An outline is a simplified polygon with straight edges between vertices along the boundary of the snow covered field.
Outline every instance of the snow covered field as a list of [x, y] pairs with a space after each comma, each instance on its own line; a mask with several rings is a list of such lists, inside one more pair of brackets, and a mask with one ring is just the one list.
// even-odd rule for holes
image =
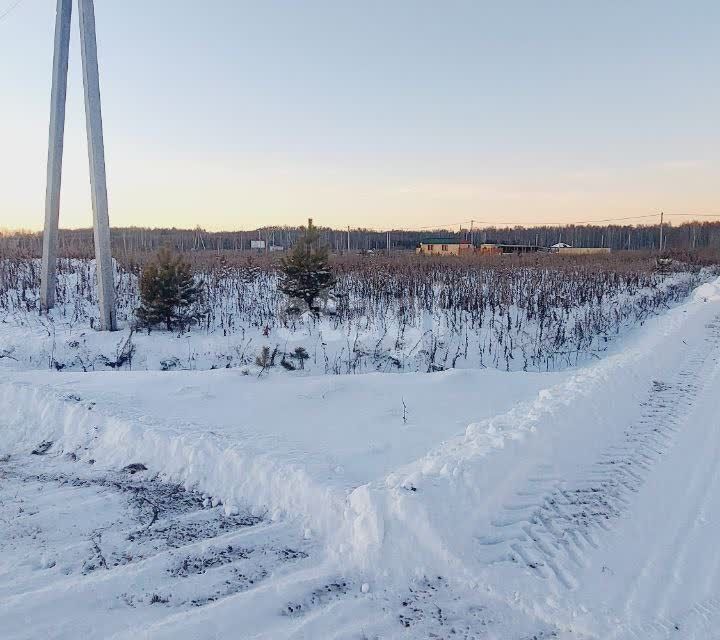
[[270, 376], [244, 375], [241, 368], [212, 371], [36, 371], [10, 360], [0, 381], [0, 619], [3, 638], [334, 638], [655, 639], [712, 640], [720, 637], [720, 464], [720, 281], [701, 285], [687, 301], [624, 332], [603, 354], [579, 367], [544, 373], [488, 369], [396, 374], [380, 372], [343, 376], [274, 372]]
[[439, 371], [456, 368], [549, 371], [573, 367], [603, 355], [614, 341], [647, 319], [684, 300], [694, 287], [712, 278], [715, 270], [677, 263], [672, 274], [656, 273], [647, 257], [614, 257], [606, 262], [569, 262], [546, 256], [537, 264], [528, 261], [468, 262], [369, 259], [340, 267], [331, 312], [320, 317], [287, 315], [287, 299], [277, 288], [277, 272], [268, 266], [215, 264], [196, 266], [196, 277], [204, 283], [205, 302], [197, 307], [204, 320], [187, 332], [132, 331], [139, 300], [136, 271], [117, 268], [116, 279], [120, 331], [109, 335], [92, 330], [98, 322], [93, 260], [60, 260], [56, 308], [48, 315], [39, 314], [39, 260], [0, 260], [0, 370], [53, 369], [64, 371], [240, 369], [250, 374], [258, 374], [257, 357], [267, 348], [272, 370], [293, 375]]

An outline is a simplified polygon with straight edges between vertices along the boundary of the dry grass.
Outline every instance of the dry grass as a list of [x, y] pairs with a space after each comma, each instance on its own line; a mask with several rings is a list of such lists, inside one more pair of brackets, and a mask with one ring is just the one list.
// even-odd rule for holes
[[[568, 256], [549, 254], [431, 258], [411, 254], [334, 256], [332, 262], [337, 278], [334, 312], [318, 321], [286, 314], [287, 299], [278, 291], [278, 260], [273, 256], [230, 253], [200, 252], [187, 254], [198, 279], [204, 283], [203, 332], [215, 335], [258, 335], [267, 329], [284, 328], [296, 334], [321, 336], [324, 330], [340, 331], [347, 336], [347, 346], [339, 353], [325, 355], [327, 372], [352, 372], [392, 366], [403, 369], [411, 355], [416, 368], [431, 370], [461, 366], [486, 366], [542, 370], [573, 365], [582, 357], [602, 352], [614, 335], [683, 299], [700, 280], [700, 268], [712, 262], [712, 257], [694, 254], [673, 263], [674, 277], [656, 271], [655, 255], [645, 252], [620, 252], [608, 255]], [[38, 313], [39, 260], [16, 257], [0, 259], [0, 321], [22, 322], [23, 315]], [[67, 322], [92, 324], [96, 304], [93, 263], [85, 259], [59, 260], [58, 311]], [[138, 301], [137, 277], [150, 254], [142, 253], [119, 262], [116, 283], [119, 320], [131, 323]], [[424, 363], [416, 364], [420, 352]]]

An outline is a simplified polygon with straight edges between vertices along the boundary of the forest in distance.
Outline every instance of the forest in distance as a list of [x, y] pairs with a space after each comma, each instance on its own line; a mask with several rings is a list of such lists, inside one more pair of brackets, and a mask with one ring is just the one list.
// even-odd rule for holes
[[[412, 251], [424, 238], [437, 236], [471, 240], [477, 245], [483, 243], [501, 243], [547, 247], [562, 241], [574, 247], [606, 247], [616, 250], [659, 250], [660, 224], [647, 225], [583, 225], [520, 227], [483, 227], [458, 231], [443, 229], [377, 231], [364, 228], [336, 229], [318, 226], [320, 241], [334, 253], [358, 252], [387, 250], [389, 244], [391, 251]], [[153, 252], [163, 246], [179, 251], [250, 251], [252, 240], [263, 240], [267, 249], [272, 246], [285, 249], [291, 247], [302, 234], [302, 226], [269, 226], [247, 231], [208, 231], [199, 227], [194, 229], [123, 227], [112, 228], [111, 235], [114, 256], [127, 255], [138, 252]], [[662, 225], [663, 250], [693, 251], [720, 248], [720, 221], [694, 221], [676, 225], [669, 223]], [[0, 252], [6, 256], [18, 254], [38, 258], [42, 252], [42, 231], [0, 231]], [[60, 254], [69, 257], [88, 257], [94, 253], [92, 228], [82, 229], [61, 229], [60, 234]]]

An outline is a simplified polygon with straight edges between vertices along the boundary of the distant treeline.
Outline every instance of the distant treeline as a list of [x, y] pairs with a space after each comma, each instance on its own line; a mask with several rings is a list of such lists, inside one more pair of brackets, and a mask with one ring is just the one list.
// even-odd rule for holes
[[[609, 247], [616, 250], [655, 250], [659, 248], [660, 230], [657, 224], [637, 226], [606, 226], [582, 225], [496, 228], [490, 227], [455, 232], [441, 229], [418, 231], [394, 230], [389, 232], [390, 248], [395, 251], [413, 250], [423, 238], [441, 236], [450, 238], [471, 239], [475, 244], [494, 242], [523, 245], [538, 245], [548, 247], [561, 241], [576, 247]], [[286, 248], [292, 246], [303, 230], [299, 227], [266, 227], [251, 231], [211, 232], [200, 229], [113, 228], [111, 232], [114, 255], [153, 251], [166, 245], [180, 251], [249, 251], [253, 240], [264, 240], [267, 251], [271, 246]], [[689, 222], [677, 226], [665, 225], [663, 231], [663, 248], [669, 250], [720, 249], [720, 222]], [[337, 253], [349, 252], [386, 250], [388, 243], [388, 233], [359, 228], [348, 231], [320, 227], [321, 241]], [[42, 249], [42, 234], [38, 232], [6, 232], [0, 232], [0, 249], [5, 253], [18, 253], [40, 256]], [[93, 229], [60, 230], [60, 254], [70, 256], [92, 255], [93, 251]]]

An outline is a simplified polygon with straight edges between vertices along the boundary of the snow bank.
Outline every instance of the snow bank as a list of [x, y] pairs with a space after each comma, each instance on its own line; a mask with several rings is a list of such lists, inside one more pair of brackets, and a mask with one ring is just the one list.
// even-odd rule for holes
[[716, 301], [720, 300], [720, 284], [718, 284], [718, 280], [714, 280], [716, 281], [703, 284], [695, 289], [692, 296], [692, 301], [697, 302]]
[[[352, 491], [421, 456], [442, 441], [462, 433], [470, 415], [481, 419], [509, 409], [519, 397], [531, 397], [551, 379], [561, 379], [563, 374], [503, 373], [495, 370], [473, 371], [454, 370], [435, 374], [369, 374], [356, 376], [259, 379], [230, 370], [206, 372], [111, 372], [77, 373], [31, 372], [13, 374], [11, 380], [0, 384], [0, 405], [14, 408], [0, 418], [0, 453], [31, 450], [44, 440], [58, 443], [53, 452], [73, 452], [80, 460], [114, 468], [138, 462], [188, 486], [195, 486], [222, 501], [230, 511], [241, 505], [268, 512], [271, 516], [299, 518], [298, 526], [309, 529], [312, 535], [336, 538], [336, 547], [362, 544], [369, 545], [381, 538], [369, 521], [360, 522], [351, 514], [353, 534], [346, 531], [347, 497]], [[357, 510], [359, 504], [357, 494], [349, 502]]]
[[292, 514], [312, 514], [312, 520], [317, 527], [326, 530], [337, 525], [337, 514], [342, 510], [344, 495], [314, 482], [303, 468], [278, 462], [270, 455], [211, 432], [193, 431], [153, 423], [149, 420], [129, 420], [106, 413], [92, 402], [81, 401], [73, 394], [60, 395], [54, 388], [25, 383], [11, 382], [0, 384], [0, 405], [13, 408], [2, 419], [2, 448], [4, 452], [25, 451], [43, 441], [58, 443], [52, 453], [73, 453], [81, 460], [115, 468], [141, 461], [149, 468], [189, 487], [200, 487], [222, 501], [229, 512], [241, 505], [265, 505], [275, 517], [285, 512]]

